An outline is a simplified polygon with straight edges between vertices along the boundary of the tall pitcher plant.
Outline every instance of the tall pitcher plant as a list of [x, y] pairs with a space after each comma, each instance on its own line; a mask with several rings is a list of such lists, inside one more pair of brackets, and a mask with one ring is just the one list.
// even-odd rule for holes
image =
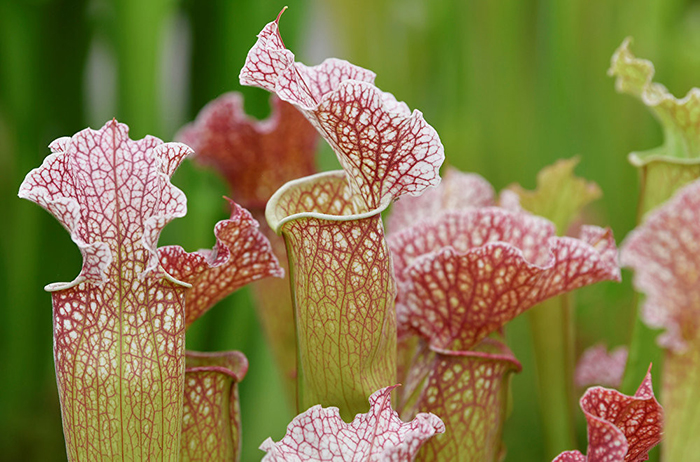
[[[68, 460], [209, 460], [212, 454], [230, 459], [237, 457], [240, 428], [235, 384], [244, 377], [248, 362], [236, 352], [206, 359], [193, 353], [185, 361], [185, 328], [223, 297], [246, 283], [268, 276], [283, 275], [268, 242], [249, 213], [231, 201], [232, 217], [215, 225], [216, 246], [210, 251], [187, 253], [180, 246], [156, 247], [161, 230], [168, 222], [186, 213], [186, 196], [170, 182], [170, 177], [191, 149], [180, 143], [165, 143], [151, 136], [135, 141], [128, 137], [128, 127], [113, 120], [98, 130], [85, 129], [72, 137], [60, 138], [50, 145], [52, 152], [40, 167], [27, 174], [18, 194], [43, 206], [63, 224], [84, 256], [82, 270], [73, 282], [49, 284], [45, 289], [52, 294], [54, 322], [54, 356]], [[232, 431], [220, 433], [222, 426]]]
[[279, 33], [279, 17], [262, 30], [256, 43], [249, 53], [240, 76], [241, 84], [258, 86], [273, 92], [281, 99], [295, 105], [317, 129], [334, 150], [344, 171], [322, 173], [288, 183], [275, 193], [267, 205], [266, 218], [271, 228], [284, 236], [290, 265], [298, 347], [298, 405], [301, 410], [315, 404], [338, 406], [343, 417], [348, 418], [366, 409], [367, 395], [396, 382], [396, 343], [395, 286], [390, 255], [385, 239], [381, 213], [396, 199], [406, 194], [416, 195], [440, 181], [438, 170], [444, 159], [443, 147], [435, 130], [425, 122], [420, 111], [411, 112], [405, 104], [374, 86], [374, 73], [341, 60], [329, 59], [317, 66], [308, 67], [294, 61], [294, 54], [285, 48]]

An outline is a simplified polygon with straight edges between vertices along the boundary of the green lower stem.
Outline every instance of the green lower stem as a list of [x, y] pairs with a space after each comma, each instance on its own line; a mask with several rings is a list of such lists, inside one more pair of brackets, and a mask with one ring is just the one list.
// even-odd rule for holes
[[571, 315], [566, 296], [562, 295], [546, 301], [530, 310], [529, 318], [533, 336], [540, 410], [544, 434], [546, 455], [549, 460], [561, 452], [576, 447], [574, 424], [573, 366], [573, 332]]
[[629, 395], [633, 395], [645, 377], [649, 364], [653, 363], [655, 372], [652, 376], [657, 399], [661, 402], [661, 397], [659, 393], [661, 389], [658, 385], [658, 381], [661, 376], [660, 372], [663, 362], [664, 357], [662, 349], [657, 345], [656, 341], [659, 331], [650, 328], [644, 324], [638, 314], [635, 318], [631, 341], [629, 348], [629, 354], [620, 391], [625, 394]]
[[696, 340], [685, 353], [667, 353], [665, 359], [666, 366], [664, 371], [663, 386], [665, 420], [664, 429], [664, 442], [662, 448], [664, 461], [673, 461], [696, 462], [700, 461], [700, 405], [700, 342]]
[[[696, 165], [686, 165], [663, 162], [652, 162], [640, 167], [640, 191], [637, 222], [641, 223], [647, 213], [658, 207], [672, 196], [674, 192], [700, 175], [700, 167]], [[663, 361], [663, 352], [656, 342], [659, 331], [651, 329], [644, 324], [640, 317], [638, 308], [635, 318], [627, 365], [622, 384], [621, 391], [626, 394], [633, 394], [643, 379], [650, 363], [654, 363], [656, 372], [652, 377], [660, 377], [660, 367]], [[656, 390], [660, 390], [655, 379], [654, 384]], [[639, 307], [641, 303], [634, 303]]]

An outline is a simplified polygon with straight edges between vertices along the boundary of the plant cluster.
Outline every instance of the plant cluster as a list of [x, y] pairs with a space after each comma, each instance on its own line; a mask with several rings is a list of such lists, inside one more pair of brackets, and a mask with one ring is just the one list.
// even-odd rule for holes
[[[561, 397], [542, 423], [572, 431], [571, 401], [575, 384], [619, 386], [625, 376], [638, 378], [633, 396], [599, 386], [588, 389], [579, 401], [589, 427], [587, 456], [576, 450], [561, 453], [554, 461], [640, 461], [664, 436], [663, 455], [666, 460], [697, 460], [700, 449], [700, 402], [693, 397], [700, 388], [700, 136], [700, 90], [678, 101], [653, 79], [653, 65], [632, 55], [626, 40], [613, 57], [610, 73], [617, 77], [617, 89], [638, 96], [662, 122], [666, 138], [663, 147], [630, 156], [645, 181], [639, 209], [648, 215], [618, 250], [611, 230], [581, 223], [581, 208], [602, 194], [597, 186], [573, 175], [577, 159], [563, 160], [541, 171], [535, 192], [514, 185], [499, 193], [482, 177], [446, 168], [442, 180], [439, 173], [446, 156], [438, 134], [420, 114], [374, 85], [375, 73], [335, 58], [311, 67], [298, 63], [279, 35], [279, 16], [263, 28], [240, 73], [240, 83], [270, 90], [273, 115], [262, 122], [247, 117], [239, 94], [227, 94], [212, 102], [177, 137], [182, 143], [165, 143], [152, 137], [131, 141], [127, 126], [112, 120], [98, 130], [88, 129], [53, 142], [44, 164], [28, 174], [18, 194], [44, 207], [64, 225], [83, 255], [83, 269], [73, 282], [48, 284], [53, 300], [55, 365], [69, 460], [238, 460], [241, 430], [237, 386], [249, 366], [241, 352], [204, 353], [185, 351], [185, 330], [224, 296], [253, 281], [260, 318], [298, 415], [278, 443], [268, 439], [261, 444], [265, 460], [500, 461], [505, 455], [500, 436], [510, 408], [509, 379], [522, 368], [503, 336], [505, 324], [528, 309], [541, 351], [554, 342], [560, 356], [537, 358], [540, 371], [548, 371], [540, 389]], [[586, 353], [574, 375], [571, 353], [572, 308], [567, 293], [590, 284], [621, 279], [619, 262], [635, 270], [635, 287], [647, 296], [640, 315], [648, 325], [665, 330], [658, 343], [666, 349], [662, 390], [664, 412], [653, 394], [651, 368], [638, 353], [639, 345], [655, 341], [647, 332], [638, 334], [629, 349], [609, 355], [603, 346]], [[189, 253], [178, 246], [156, 246], [163, 226], [186, 213], [186, 195], [170, 183], [170, 176], [187, 156], [220, 172], [230, 185], [231, 217], [216, 224], [214, 249]], [[316, 173], [314, 156], [319, 136], [332, 146], [342, 170]]]

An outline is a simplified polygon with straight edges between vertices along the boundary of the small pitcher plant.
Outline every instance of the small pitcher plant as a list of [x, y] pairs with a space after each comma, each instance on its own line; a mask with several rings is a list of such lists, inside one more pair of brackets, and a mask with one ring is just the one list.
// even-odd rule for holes
[[[438, 132], [415, 110], [375, 86], [375, 73], [334, 57], [314, 66], [301, 65], [284, 45], [279, 29], [280, 15], [261, 30], [241, 69], [239, 83], [271, 91], [272, 116], [260, 122], [245, 115], [242, 96], [231, 92], [212, 102], [168, 144], [151, 136], [131, 141], [127, 125], [113, 121], [52, 142], [49, 157], [23, 181], [18, 195], [44, 207], [66, 228], [83, 255], [83, 266], [75, 281], [47, 285], [53, 304], [55, 365], [67, 453], [70, 461], [104, 460], [235, 461], [241, 457], [241, 414], [237, 387], [249, 368], [243, 353], [185, 351], [186, 329], [223, 297], [253, 282], [258, 312], [289, 399], [298, 412], [281, 441], [263, 440], [259, 457], [266, 461], [501, 461], [508, 453], [501, 437], [511, 408], [510, 381], [523, 368], [505, 335], [508, 322], [527, 311], [534, 338], [541, 419], [555, 462], [642, 461], [666, 433], [662, 454], [667, 461], [700, 460], [700, 218], [699, 89], [678, 101], [652, 80], [652, 64], [632, 57], [627, 40], [615, 54], [610, 72], [617, 77], [617, 88], [640, 98], [662, 122], [667, 143], [654, 151], [630, 155], [631, 162], [641, 169], [646, 188], [640, 200], [640, 226], [625, 239], [620, 256], [611, 229], [584, 224], [583, 207], [602, 196], [600, 187], [572, 174], [578, 159], [562, 160], [540, 172], [536, 191], [513, 185], [498, 194], [485, 178], [449, 167], [439, 174], [446, 157]], [[602, 344], [583, 354], [575, 371], [573, 299], [566, 294], [590, 284], [621, 280], [620, 263], [635, 270], [634, 286], [646, 295], [640, 319], [665, 331], [658, 340], [665, 353], [665, 365], [658, 364], [665, 415], [653, 392], [651, 365], [640, 366], [639, 341], [654, 342], [641, 334], [629, 346], [609, 354]], [[162, 227], [186, 213], [186, 197], [169, 179], [186, 157], [220, 172], [229, 186], [231, 217], [214, 225], [215, 247], [190, 253], [178, 246], [157, 247]], [[644, 379], [632, 395], [598, 386], [587, 389], [579, 401], [589, 430], [587, 456], [575, 448], [575, 395], [589, 385], [618, 386], [642, 374]], [[317, 173], [314, 156], [321, 137], [333, 148], [342, 170]]]

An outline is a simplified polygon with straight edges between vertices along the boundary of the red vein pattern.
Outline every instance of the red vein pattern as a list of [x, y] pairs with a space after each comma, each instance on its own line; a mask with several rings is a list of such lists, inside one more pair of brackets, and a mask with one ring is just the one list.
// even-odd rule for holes
[[353, 214], [354, 206], [343, 172], [329, 172], [288, 183], [269, 201], [267, 217], [272, 228], [283, 234], [287, 245], [293, 277], [293, 295], [298, 336], [299, 368], [299, 394], [298, 405], [302, 410], [316, 404], [338, 406], [344, 418], [350, 418], [357, 413], [366, 411], [366, 399], [373, 391], [394, 383], [396, 371], [396, 324], [394, 306], [395, 290], [390, 259], [384, 237], [380, 209], [361, 215]]
[[581, 398], [580, 403], [588, 424], [588, 456], [583, 456], [579, 451], [568, 451], [559, 455], [553, 462], [634, 462], [648, 460], [648, 452], [662, 440], [663, 410], [655, 398], [652, 387], [650, 367], [646, 377], [633, 397], [627, 396], [615, 390], [598, 387], [590, 388]]
[[581, 239], [554, 237], [554, 226], [546, 220], [524, 213], [514, 213], [498, 208], [483, 208], [464, 211], [448, 212], [433, 222], [424, 222], [391, 236], [389, 240], [399, 291], [397, 314], [400, 330], [415, 330], [434, 347], [453, 350], [468, 350], [522, 312], [548, 298], [599, 281], [620, 279], [614, 240], [609, 230], [588, 226], [582, 229]]
[[238, 93], [227, 93], [207, 104], [197, 116], [196, 121], [183, 128], [175, 137], [195, 150], [193, 158], [200, 164], [212, 167], [224, 177], [235, 200], [249, 210], [264, 209], [266, 202], [278, 188], [288, 181], [315, 173], [315, 159], [318, 137], [316, 130], [295, 107], [275, 97], [271, 97], [272, 112], [268, 119], [260, 121], [251, 118], [245, 114], [243, 107], [243, 96]]
[[294, 104], [318, 130], [335, 151], [354, 192], [354, 199], [369, 209], [374, 209], [389, 198], [395, 199], [405, 194], [417, 195], [430, 186], [436, 186], [440, 180], [438, 170], [444, 159], [444, 150], [436, 131], [426, 123], [420, 111], [410, 112], [405, 103], [397, 101], [391, 94], [383, 92], [373, 85], [374, 73], [338, 59], [328, 59], [318, 66], [308, 67], [294, 61], [294, 54], [286, 49], [279, 34], [279, 15], [276, 20], [266, 25], [258, 36], [258, 40], [249, 52], [240, 76], [241, 84], [261, 87], [275, 93], [283, 100]]
[[[161, 264], [164, 269], [176, 279], [186, 281], [191, 284], [191, 288], [187, 291], [185, 321], [187, 327], [223, 298], [248, 283], [268, 277], [283, 277], [284, 272], [275, 256], [267, 239], [260, 231], [258, 223], [247, 211], [229, 199], [232, 210], [230, 218], [217, 223], [215, 227], [216, 244], [213, 250], [203, 250], [188, 254], [180, 246], [168, 246], [158, 249]], [[188, 261], [188, 265], [182, 265], [183, 258]]]
[[178, 457], [182, 406], [184, 359], [184, 300], [187, 284], [177, 281], [159, 266], [155, 246], [162, 227], [173, 218], [183, 216], [186, 210], [184, 193], [170, 184], [169, 178], [190, 149], [181, 144], [163, 143], [152, 136], [133, 142], [128, 136], [128, 127], [113, 120], [99, 130], [86, 129], [69, 138], [57, 139], [51, 146], [52, 153], [40, 167], [29, 173], [20, 188], [19, 195], [37, 203], [53, 214], [67, 229], [84, 256], [81, 274], [73, 282], [50, 284], [46, 289], [52, 292], [54, 319], [54, 358], [69, 460], [133, 459], [174, 459]]
[[369, 461], [373, 462], [386, 461], [405, 462], [412, 461], [420, 447], [435, 434], [444, 432], [444, 426], [440, 418], [432, 414], [421, 413], [409, 422], [402, 422], [391, 406], [391, 392], [396, 386], [382, 388], [369, 397], [370, 409], [368, 413], [357, 415], [350, 424], [345, 423], [340, 416], [337, 408], [323, 408], [319, 405], [312, 407], [298, 416], [289, 424], [285, 437], [275, 444], [269, 437], [259, 448], [267, 453], [262, 461], [269, 462], [296, 461]]
[[635, 270], [634, 286], [646, 296], [641, 314], [645, 322], [652, 327], [666, 329], [658, 338], [659, 344], [667, 349], [662, 391], [666, 413], [666, 439], [663, 449], [664, 457], [670, 460], [681, 460], [695, 457], [700, 449], [700, 440], [689, 435], [700, 431], [700, 410], [697, 394], [700, 389], [700, 226], [700, 180], [696, 180], [676, 193], [668, 202], [648, 214], [643, 224], [629, 234], [622, 246], [621, 255], [622, 264]]
[[476, 174], [462, 172], [452, 167], [448, 167], [443, 175], [441, 183], [435, 188], [429, 189], [419, 196], [410, 196], [402, 198], [393, 205], [387, 224], [388, 233], [394, 233], [413, 226], [421, 221], [432, 220], [438, 217], [443, 212], [475, 207], [485, 207], [495, 205], [495, 193], [493, 187], [482, 177]]
[[451, 460], [501, 461], [501, 434], [506, 415], [504, 411], [507, 405], [509, 380], [511, 373], [520, 371], [521, 367], [508, 348], [502, 342], [492, 339], [487, 339], [471, 351], [451, 351], [434, 349], [423, 343], [412, 368], [403, 394], [405, 403], [402, 413], [403, 418], [409, 418], [419, 412], [430, 412], [440, 416], [444, 422], [446, 431], [427, 442], [418, 454], [418, 461]]
[[622, 346], [608, 352], [607, 348], [602, 344], [598, 344], [586, 349], [581, 356], [576, 366], [574, 377], [575, 384], [579, 387], [587, 387], [593, 385], [598, 385], [616, 388], [620, 386], [623, 376], [628, 356], [628, 351], [626, 347]]
[[499, 460], [501, 453], [500, 433], [504, 418], [509, 374], [521, 368], [505, 345], [487, 337], [500, 330], [508, 321], [546, 298], [601, 280], [620, 280], [615, 244], [609, 231], [594, 227], [583, 227], [581, 240], [555, 237], [555, 229], [551, 222], [524, 212], [515, 212], [493, 207], [445, 211], [434, 220], [423, 220], [388, 237], [398, 285], [397, 318], [401, 338], [417, 333], [422, 342], [408, 371], [402, 408], [413, 412], [424, 411], [439, 412], [446, 425], [446, 434], [426, 445], [420, 456], [426, 460]]
[[578, 451], [574, 450], [575, 451], [566, 451], [560, 454], [553, 462], [587, 462], [587, 457]]
[[243, 380], [248, 368], [248, 362], [244, 355], [237, 351], [216, 353], [186, 352], [185, 385], [182, 436], [181, 460], [185, 462], [236, 461], [240, 460], [240, 441], [241, 429], [240, 410], [237, 384]]

